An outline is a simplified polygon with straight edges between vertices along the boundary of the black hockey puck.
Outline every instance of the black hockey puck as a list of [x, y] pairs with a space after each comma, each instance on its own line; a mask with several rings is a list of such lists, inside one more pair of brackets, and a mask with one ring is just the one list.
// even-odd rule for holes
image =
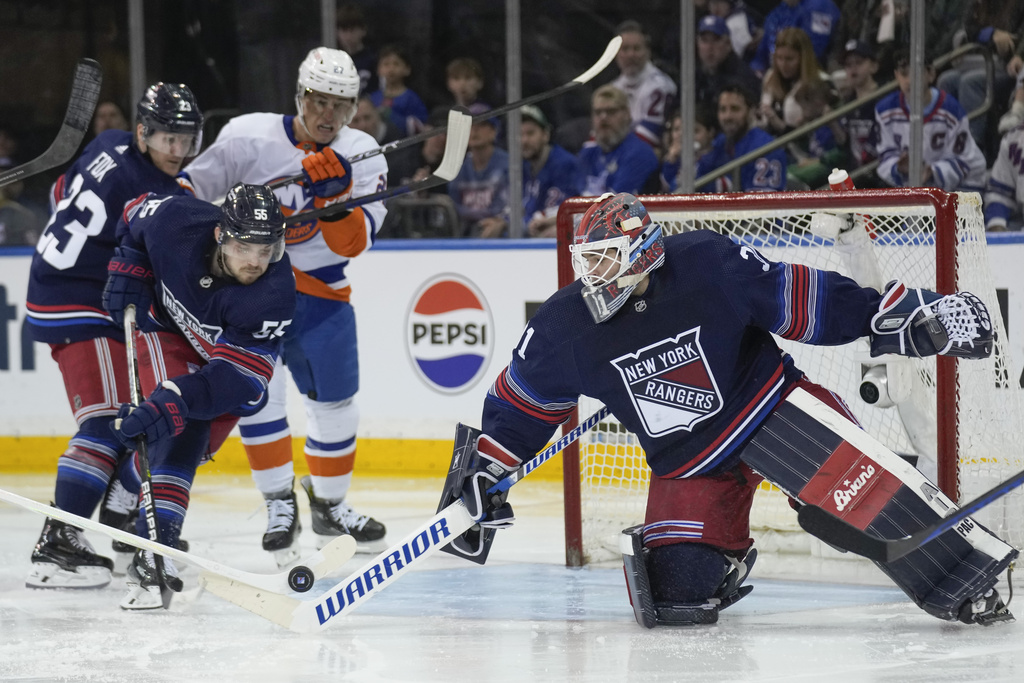
[[288, 584], [291, 589], [297, 592], [306, 592], [311, 589], [314, 583], [314, 576], [312, 570], [304, 566], [299, 565], [290, 570], [288, 577]]

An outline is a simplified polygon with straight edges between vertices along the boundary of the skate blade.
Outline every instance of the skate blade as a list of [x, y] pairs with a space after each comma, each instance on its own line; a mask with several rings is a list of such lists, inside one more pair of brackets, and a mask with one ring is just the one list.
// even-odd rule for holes
[[67, 571], [55, 564], [38, 562], [33, 564], [26, 581], [26, 586], [30, 588], [50, 589], [55, 588], [90, 589], [104, 588], [111, 582], [111, 572], [104, 567], [80, 567], [75, 571]]
[[122, 599], [120, 603], [120, 608], [124, 610], [150, 610], [163, 608], [163, 603], [159, 587], [155, 586], [143, 587], [136, 584], [129, 584], [128, 592]]
[[296, 563], [300, 558], [301, 552], [301, 548], [300, 544], [296, 542], [290, 547], [274, 551], [270, 551], [279, 569], [285, 569]]
[[[377, 554], [389, 548], [385, 537], [374, 541], [357, 541], [356, 554]], [[316, 546], [318, 551], [335, 539], [337, 536], [324, 535], [316, 534]]]

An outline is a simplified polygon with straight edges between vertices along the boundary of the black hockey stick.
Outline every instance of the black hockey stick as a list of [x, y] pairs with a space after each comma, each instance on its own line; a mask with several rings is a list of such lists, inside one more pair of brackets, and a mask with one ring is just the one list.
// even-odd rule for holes
[[888, 540], [880, 538], [858, 528], [816, 505], [807, 504], [800, 508], [798, 515], [799, 524], [805, 531], [829, 544], [882, 563], [887, 563], [901, 558], [949, 530], [963, 525], [966, 532], [976, 524], [968, 517], [1024, 483], [1024, 470], [991, 489], [940, 520], [904, 538]]
[[447, 140], [441, 164], [432, 175], [424, 179], [322, 208], [293, 214], [285, 219], [286, 224], [302, 223], [313, 220], [339, 218], [348, 213], [351, 209], [399, 195], [432, 188], [448, 182], [457, 176], [465, 160], [473, 118], [467, 114], [453, 109], [449, 111], [448, 129], [452, 131]]
[[[508, 113], [524, 106], [547, 100], [566, 93], [590, 81], [611, 63], [618, 51], [622, 41], [621, 36], [615, 36], [609, 42], [600, 58], [587, 70], [569, 82], [548, 90], [478, 114], [472, 118], [472, 123], [479, 123]], [[354, 163], [383, 154], [387, 154], [425, 141], [430, 138], [448, 131], [449, 127], [444, 126], [435, 128], [398, 140], [393, 141], [378, 148], [355, 155], [347, 160]], [[303, 180], [304, 174], [297, 175], [279, 180], [268, 186], [273, 189]]]
[[102, 80], [102, 69], [96, 60], [84, 58], [78, 61], [76, 68], [69, 102], [62, 125], [55, 139], [44, 153], [31, 161], [9, 170], [0, 172], [0, 188], [67, 162], [74, 156], [87, 131], [99, 97]]

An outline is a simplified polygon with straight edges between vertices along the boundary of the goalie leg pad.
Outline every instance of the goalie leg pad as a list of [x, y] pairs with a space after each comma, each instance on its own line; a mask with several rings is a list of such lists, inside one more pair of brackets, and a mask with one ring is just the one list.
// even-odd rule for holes
[[[472, 465], [476, 452], [476, 443], [482, 431], [459, 423], [457, 426], [452, 459], [437, 510], [440, 511], [461, 498], [467, 477], [474, 471]], [[496, 529], [482, 527], [476, 525], [444, 547], [441, 551], [481, 564], [485, 564]]]
[[[743, 451], [740, 459], [795, 500], [820, 506], [859, 528], [885, 539], [901, 538], [938, 520], [955, 505], [918, 471], [826, 405], [799, 388], [783, 401], [760, 427]], [[1000, 575], [1019, 553], [970, 519], [899, 560], [878, 566], [923, 610], [943, 620], [958, 620], [966, 603], [976, 603], [989, 593]]]

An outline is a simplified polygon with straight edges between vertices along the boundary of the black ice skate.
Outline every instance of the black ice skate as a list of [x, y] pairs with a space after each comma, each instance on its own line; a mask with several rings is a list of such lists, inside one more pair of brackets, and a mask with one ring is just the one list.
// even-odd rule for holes
[[299, 481], [309, 498], [312, 520], [312, 528], [317, 537], [317, 549], [321, 548], [336, 537], [342, 535], [351, 535], [357, 542], [357, 552], [374, 553], [386, 549], [385, 535], [386, 529], [384, 525], [368, 516], [357, 513], [345, 501], [331, 501], [318, 499], [314, 494], [310, 476], [305, 476]]
[[[162, 608], [163, 604], [159, 586], [156, 576], [156, 569], [153, 551], [137, 550], [128, 568], [126, 576], [126, 583], [128, 591], [120, 604], [121, 608], [127, 610], [141, 610]], [[166, 586], [174, 592], [180, 592], [183, 586], [176, 567], [170, 559], [163, 557], [163, 577]]]
[[264, 550], [272, 553], [279, 568], [285, 568], [299, 559], [301, 546], [298, 540], [301, 529], [295, 492], [289, 489], [278, 494], [265, 495], [268, 518], [267, 530], [262, 539], [262, 546]]
[[973, 601], [968, 601], [961, 607], [958, 617], [961, 622], [969, 624], [976, 623], [985, 626], [989, 626], [1003, 622], [1011, 623], [1016, 620], [995, 589], [991, 589], [984, 595]]
[[27, 587], [40, 588], [101, 588], [110, 583], [113, 563], [109, 558], [97, 555], [81, 529], [47, 517], [40, 537], [31, 556], [32, 568], [26, 582]]

